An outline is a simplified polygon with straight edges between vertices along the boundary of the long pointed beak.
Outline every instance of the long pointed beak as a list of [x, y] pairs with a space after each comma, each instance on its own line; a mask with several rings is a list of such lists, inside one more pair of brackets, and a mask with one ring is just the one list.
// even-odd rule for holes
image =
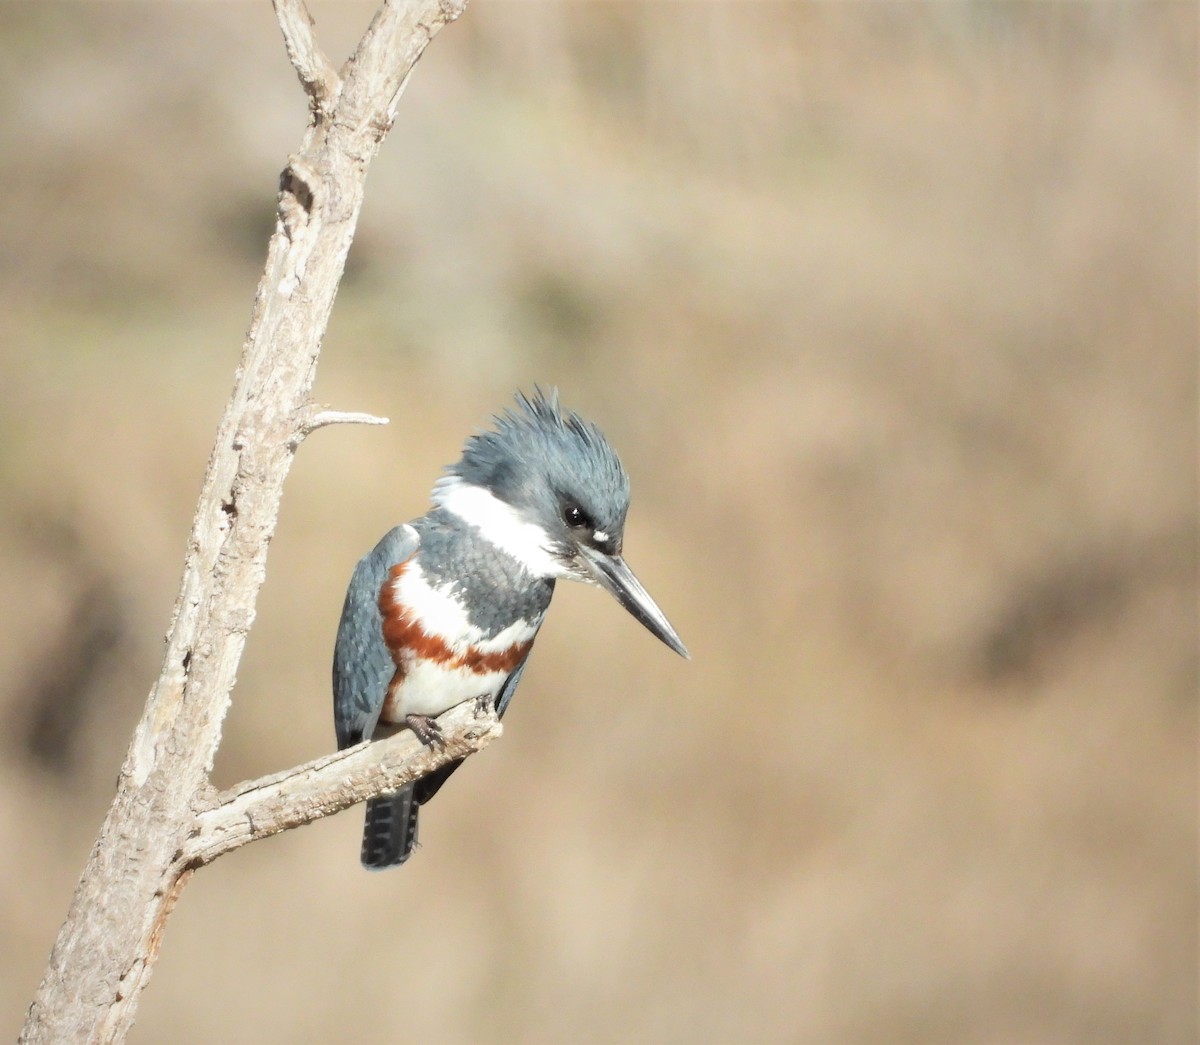
[[584, 546], [581, 550], [583, 561], [597, 582], [617, 599], [619, 603], [653, 634], [681, 656], [690, 659], [690, 654], [673, 627], [620, 555], [610, 555]]

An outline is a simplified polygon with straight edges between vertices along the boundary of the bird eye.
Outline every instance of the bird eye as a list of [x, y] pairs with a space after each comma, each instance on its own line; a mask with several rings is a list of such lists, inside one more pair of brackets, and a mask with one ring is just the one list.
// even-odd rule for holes
[[587, 513], [576, 504], [572, 502], [568, 502], [563, 509], [563, 518], [569, 527], [574, 528], [592, 528], [592, 522]]

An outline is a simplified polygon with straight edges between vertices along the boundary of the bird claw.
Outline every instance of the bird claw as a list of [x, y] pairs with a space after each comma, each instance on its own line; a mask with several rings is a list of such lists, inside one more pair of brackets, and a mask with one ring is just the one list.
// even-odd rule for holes
[[412, 731], [426, 746], [439, 749], [444, 748], [445, 742], [442, 729], [434, 717], [421, 714], [408, 714], [405, 719], [405, 723]]
[[496, 709], [494, 697], [488, 694], [481, 694], [474, 699], [474, 715], [476, 719], [485, 718], [495, 714]]

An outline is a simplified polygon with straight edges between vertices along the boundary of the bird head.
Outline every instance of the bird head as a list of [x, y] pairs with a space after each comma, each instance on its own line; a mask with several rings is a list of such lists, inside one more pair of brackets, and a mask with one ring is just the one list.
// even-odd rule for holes
[[535, 577], [575, 579], [603, 587], [654, 635], [682, 656], [690, 655], [672, 626], [622, 558], [624, 529], [630, 498], [629, 479], [620, 461], [600, 429], [573, 412], [563, 413], [555, 390], [547, 395], [536, 389], [531, 397], [517, 393], [517, 408], [496, 416], [492, 430], [477, 432], [467, 440], [461, 460], [448, 468], [433, 490], [433, 502], [477, 528], [485, 538], [513, 556]]

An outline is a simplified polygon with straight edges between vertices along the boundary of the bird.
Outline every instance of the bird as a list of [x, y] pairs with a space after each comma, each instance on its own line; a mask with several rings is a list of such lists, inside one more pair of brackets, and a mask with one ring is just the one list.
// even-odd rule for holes
[[[409, 728], [428, 746], [441, 742], [436, 716], [469, 699], [503, 717], [515, 692], [558, 580], [578, 581], [603, 587], [653, 635], [686, 659], [691, 657], [679, 635], [625, 562], [622, 553], [631, 482], [620, 460], [599, 427], [560, 405], [558, 391], [535, 388], [531, 395], [516, 392], [516, 405], [492, 417], [492, 427], [467, 437], [460, 460], [444, 469], [432, 488], [430, 509], [420, 517], [392, 529], [356, 565], [349, 582], [335, 642], [332, 677], [335, 727], [339, 750]], [[399, 790], [367, 801], [360, 859], [365, 868], [378, 871], [405, 863], [417, 845], [419, 809], [430, 801], [463, 760], [455, 761]]]

